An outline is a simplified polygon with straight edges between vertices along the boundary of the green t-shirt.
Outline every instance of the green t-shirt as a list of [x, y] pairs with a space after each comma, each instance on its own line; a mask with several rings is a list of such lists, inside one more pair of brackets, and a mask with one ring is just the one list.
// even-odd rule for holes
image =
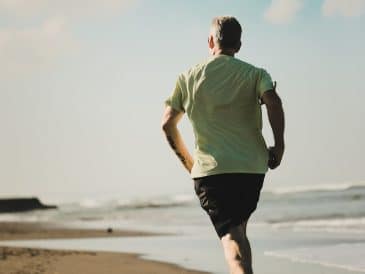
[[264, 70], [227, 55], [218, 55], [210, 58], [179, 75], [173, 94], [164, 102], [176, 110], [186, 112], [193, 128], [195, 139], [194, 163], [191, 174], [192, 179], [215, 174], [228, 173], [265, 173], [268, 168], [268, 152], [262, 133], [262, 116], [260, 102], [260, 98], [264, 92], [272, 89], [273, 85], [270, 75]]

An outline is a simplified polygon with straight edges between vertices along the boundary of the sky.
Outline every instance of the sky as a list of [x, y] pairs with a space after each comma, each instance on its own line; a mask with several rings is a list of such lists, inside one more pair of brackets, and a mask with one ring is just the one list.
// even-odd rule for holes
[[[299, 185], [337, 184], [364, 182], [365, 125], [364, 95], [365, 34], [365, 0], [266, 0], [260, 1], [238, 0], [219, 1], [115, 0], [65, 0], [61, 1], [35, 0], [0, 0], [0, 165], [1, 197], [35, 195], [47, 200], [61, 200], [99, 197], [106, 198], [120, 198], [154, 196], [193, 192], [192, 180], [169, 148], [160, 128], [160, 123], [166, 97], [172, 92], [178, 74], [208, 57], [207, 40], [211, 19], [218, 15], [234, 15], [243, 25], [243, 47], [236, 57], [267, 70], [278, 84], [278, 92], [282, 99], [286, 116], [286, 150], [281, 167], [267, 173], [265, 188], [291, 187]], [[192, 152], [194, 142], [191, 128], [186, 118], [181, 123], [180, 130]], [[272, 136], [266, 116], [264, 116], [264, 134], [268, 145], [272, 145]]]

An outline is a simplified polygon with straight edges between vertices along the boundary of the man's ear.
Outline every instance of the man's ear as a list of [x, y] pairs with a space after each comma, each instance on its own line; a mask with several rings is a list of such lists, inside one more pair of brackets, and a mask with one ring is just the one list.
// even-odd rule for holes
[[208, 40], [208, 47], [211, 49], [213, 49], [215, 46], [213, 35], [209, 35]]

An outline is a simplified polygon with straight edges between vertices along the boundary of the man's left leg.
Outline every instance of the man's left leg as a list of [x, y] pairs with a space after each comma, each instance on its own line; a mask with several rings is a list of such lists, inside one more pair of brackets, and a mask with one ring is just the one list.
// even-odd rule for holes
[[244, 221], [242, 225], [240, 225], [230, 228], [227, 234], [222, 237], [221, 240], [223, 247], [226, 260], [230, 269], [231, 274], [253, 274], [252, 265], [252, 260], [251, 249], [249, 241], [247, 237], [246, 232], [247, 221]]

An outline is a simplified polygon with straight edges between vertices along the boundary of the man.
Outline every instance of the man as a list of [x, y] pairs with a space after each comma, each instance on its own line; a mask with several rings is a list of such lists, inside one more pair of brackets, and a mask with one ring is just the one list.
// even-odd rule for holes
[[[249, 217], [256, 208], [265, 175], [269, 167], [273, 169], [280, 165], [284, 150], [284, 115], [281, 102], [270, 76], [266, 71], [235, 58], [234, 55], [240, 50], [242, 29], [235, 17], [223, 16], [213, 19], [208, 41], [211, 57], [179, 75], [173, 94], [166, 101], [166, 108], [163, 116], [162, 127], [170, 145], [194, 180], [195, 191], [200, 200], [202, 208], [207, 212], [222, 243], [226, 260], [231, 274], [252, 274], [251, 248], [246, 235], [246, 228]], [[185, 112], [193, 127], [195, 138], [195, 149], [193, 158], [189, 152], [176, 126]], [[273, 133], [275, 145], [267, 149], [262, 133], [261, 103], [266, 105], [269, 120]]]

